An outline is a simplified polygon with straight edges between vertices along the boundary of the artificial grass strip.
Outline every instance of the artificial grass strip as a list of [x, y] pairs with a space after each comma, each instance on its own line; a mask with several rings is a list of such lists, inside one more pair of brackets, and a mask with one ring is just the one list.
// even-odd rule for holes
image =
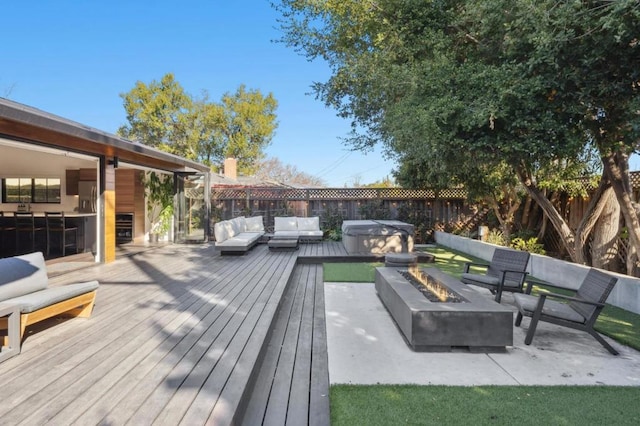
[[[324, 282], [339, 282], [362, 283], [375, 283], [375, 268], [378, 267], [384, 266], [384, 263], [325, 263], [323, 266]], [[420, 264], [419, 266], [423, 268], [429, 266], [433, 267], [433, 264]]]
[[342, 282], [365, 283], [373, 283], [375, 280], [375, 268], [385, 265], [382, 263], [325, 263], [323, 266], [324, 282]]
[[635, 425], [640, 424], [640, 406], [637, 402], [640, 395], [640, 391], [637, 387], [585, 386], [489, 386], [467, 387], [400, 385], [335, 385], [330, 388], [331, 426], [350, 425], [440, 425], [542, 425], [585, 425], [596, 424]]
[[465, 262], [483, 263], [487, 262], [469, 255], [446, 248], [437, 246], [426, 248], [424, 251], [435, 256], [435, 262], [422, 265], [420, 267], [435, 267], [448, 274], [459, 279], [464, 269]]
[[[324, 282], [356, 282], [371, 283], [375, 281], [375, 268], [385, 265], [382, 263], [325, 263], [323, 266]], [[479, 262], [480, 260], [458, 252], [436, 246], [423, 250], [436, 256], [436, 263], [430, 263], [420, 264], [421, 268], [435, 267], [458, 278], [460, 278], [465, 262]]]
[[640, 351], [640, 315], [612, 305], [606, 305], [595, 324], [594, 328], [598, 331], [610, 337], [623, 344]]

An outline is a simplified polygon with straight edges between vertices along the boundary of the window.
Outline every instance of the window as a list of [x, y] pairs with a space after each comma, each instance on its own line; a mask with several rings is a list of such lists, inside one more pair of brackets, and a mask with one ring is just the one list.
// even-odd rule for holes
[[61, 203], [61, 182], [60, 178], [2, 178], [2, 203]]

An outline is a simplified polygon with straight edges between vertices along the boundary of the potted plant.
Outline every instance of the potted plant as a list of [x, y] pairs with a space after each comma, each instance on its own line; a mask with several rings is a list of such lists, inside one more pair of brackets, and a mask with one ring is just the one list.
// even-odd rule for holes
[[173, 207], [174, 185], [172, 176], [153, 172], [145, 174], [144, 180], [144, 184], [146, 191], [146, 198], [147, 216], [151, 227], [149, 233], [149, 239], [152, 243], [158, 241], [159, 237], [168, 233], [171, 226], [171, 220], [173, 216]]

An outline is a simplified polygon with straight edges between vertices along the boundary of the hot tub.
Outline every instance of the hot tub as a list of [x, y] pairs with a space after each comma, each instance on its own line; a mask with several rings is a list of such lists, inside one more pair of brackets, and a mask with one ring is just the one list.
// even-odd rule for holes
[[[395, 220], [344, 220], [342, 226], [342, 239], [344, 247], [349, 254], [364, 253], [380, 254], [394, 252], [413, 251], [413, 245], [414, 225]], [[403, 239], [406, 239], [406, 245], [405, 250], [403, 250]]]

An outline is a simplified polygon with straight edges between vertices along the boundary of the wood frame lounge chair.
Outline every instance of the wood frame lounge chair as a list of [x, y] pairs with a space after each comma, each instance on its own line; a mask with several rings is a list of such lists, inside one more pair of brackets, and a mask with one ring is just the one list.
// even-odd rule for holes
[[[539, 321], [543, 321], [587, 332], [592, 336], [613, 355], [618, 355], [617, 351], [596, 332], [593, 327], [618, 279], [596, 269], [591, 268], [574, 297], [553, 293], [548, 293], [536, 296], [521, 294], [515, 294], [515, 304], [519, 311], [514, 325], [520, 326], [523, 316], [532, 317], [525, 340], [525, 345], [530, 345]], [[569, 302], [563, 303], [553, 299]]]
[[[19, 340], [22, 341], [27, 326], [51, 317], [63, 314], [74, 317], [91, 317], [99, 282], [93, 281], [50, 287], [48, 283], [48, 278], [43, 252], [35, 252], [30, 254], [0, 259], [0, 303], [7, 305], [19, 307], [20, 317]], [[9, 329], [9, 318], [0, 318], [0, 330]], [[6, 342], [7, 338], [0, 336], [0, 345]], [[9, 342], [13, 347], [17, 342]]]
[[[461, 275], [461, 281], [466, 284], [470, 284], [490, 289], [495, 296], [495, 301], [500, 303], [502, 292], [507, 291], [521, 293], [525, 293], [524, 285], [527, 274], [526, 269], [530, 256], [530, 252], [508, 249], [496, 248], [491, 261], [488, 265], [486, 264], [467, 262]], [[486, 274], [477, 274], [469, 272], [471, 266], [486, 267]], [[526, 293], [530, 294], [531, 286], [527, 286]]]

